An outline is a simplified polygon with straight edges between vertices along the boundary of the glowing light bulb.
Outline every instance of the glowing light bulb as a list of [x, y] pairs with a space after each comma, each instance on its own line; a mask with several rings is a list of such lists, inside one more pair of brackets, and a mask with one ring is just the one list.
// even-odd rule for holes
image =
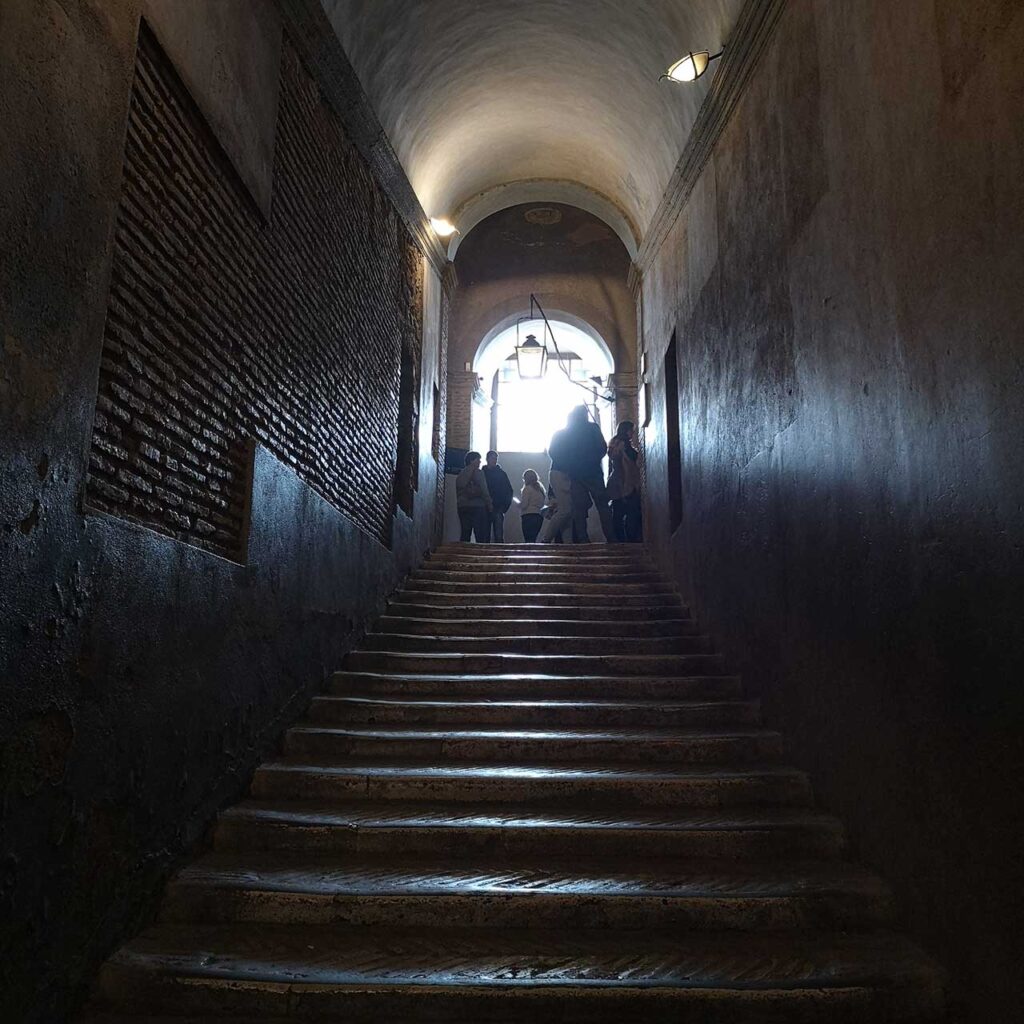
[[692, 82], [704, 74], [711, 60], [720, 55], [711, 56], [707, 50], [694, 53], [692, 51], [670, 66], [662, 77], [675, 82], [685, 83]]
[[444, 218], [439, 218], [431, 217], [430, 222], [432, 227], [437, 234], [442, 237], [448, 237], [457, 231], [456, 227], [448, 220]]

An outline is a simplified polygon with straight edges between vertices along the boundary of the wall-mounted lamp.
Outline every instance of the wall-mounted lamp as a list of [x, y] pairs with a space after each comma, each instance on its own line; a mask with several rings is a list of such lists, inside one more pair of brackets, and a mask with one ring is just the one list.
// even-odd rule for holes
[[678, 83], [687, 83], [695, 81], [705, 73], [711, 61], [718, 59], [722, 56], [724, 50], [712, 55], [707, 50], [696, 52], [690, 52], [670, 66], [666, 72], [659, 77], [659, 81], [666, 79]]
[[457, 228], [448, 220], [444, 218], [437, 218], [431, 217], [430, 223], [434, 231], [441, 237], [448, 237], [457, 232]]

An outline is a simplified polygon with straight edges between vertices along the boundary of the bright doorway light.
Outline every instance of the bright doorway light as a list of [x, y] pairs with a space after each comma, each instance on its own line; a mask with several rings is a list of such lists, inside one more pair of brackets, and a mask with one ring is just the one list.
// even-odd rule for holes
[[545, 374], [537, 379], [522, 379], [517, 368], [515, 353], [517, 334], [514, 326], [498, 334], [477, 359], [477, 371], [484, 378], [484, 390], [489, 393], [492, 380], [497, 372], [497, 445], [499, 452], [544, 452], [554, 432], [564, 427], [571, 408], [586, 403], [601, 420], [606, 434], [610, 425], [610, 403], [599, 398], [606, 392], [589, 379], [594, 376], [605, 377], [615, 369], [606, 348], [590, 334], [571, 324], [552, 320], [551, 325], [562, 358], [558, 357], [542, 320], [531, 320], [520, 323], [518, 335], [520, 345], [529, 333], [546, 340], [548, 359]]

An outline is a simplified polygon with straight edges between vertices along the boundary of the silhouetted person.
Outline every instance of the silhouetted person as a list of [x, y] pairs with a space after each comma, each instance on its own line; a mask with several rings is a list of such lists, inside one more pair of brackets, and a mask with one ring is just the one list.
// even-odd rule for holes
[[640, 487], [639, 454], [632, 444], [634, 425], [631, 421], [623, 421], [619, 426], [616, 434], [608, 445], [609, 473], [607, 488], [611, 501], [612, 520], [617, 541], [639, 542], [642, 538], [642, 517]]
[[492, 502], [485, 477], [480, 468], [481, 457], [480, 453], [472, 451], [466, 454], [464, 468], [456, 478], [457, 507], [461, 530], [460, 541], [469, 542], [473, 536], [477, 543], [488, 543], [490, 534], [490, 521]]
[[511, 506], [513, 498], [513, 488], [508, 476], [498, 463], [498, 453], [492, 450], [486, 453], [486, 463], [482, 470], [486, 480], [492, 503], [490, 515], [490, 524], [493, 541], [497, 543], [504, 543], [503, 527], [505, 514]]
[[[540, 539], [542, 543], [550, 543], [573, 518], [572, 486], [574, 482], [587, 493], [596, 505], [606, 539], [610, 544], [616, 541], [612, 525], [611, 515], [601, 462], [607, 451], [607, 446], [599, 426], [591, 421], [585, 406], [577, 406], [569, 415], [566, 427], [553, 436], [548, 452], [551, 459], [550, 483], [554, 492], [557, 511], [544, 527]], [[577, 542], [583, 542], [582, 536], [577, 536]]]
[[519, 499], [522, 530], [525, 542], [535, 543], [543, 523], [542, 510], [545, 506], [546, 496], [537, 474], [533, 469], [527, 469], [523, 474], [523, 485]]

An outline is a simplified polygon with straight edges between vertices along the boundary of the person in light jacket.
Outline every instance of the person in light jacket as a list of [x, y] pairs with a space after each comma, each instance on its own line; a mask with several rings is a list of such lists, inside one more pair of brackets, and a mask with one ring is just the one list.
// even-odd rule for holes
[[519, 500], [522, 530], [525, 542], [535, 543], [543, 523], [542, 510], [545, 506], [546, 497], [544, 489], [539, 482], [538, 474], [532, 469], [527, 469], [523, 474], [523, 486], [521, 490]]
[[460, 542], [469, 542], [473, 537], [477, 543], [489, 543], [491, 516], [493, 506], [486, 479], [480, 469], [481, 457], [479, 452], [471, 451], [466, 454], [464, 468], [456, 478], [457, 507], [460, 524]]

